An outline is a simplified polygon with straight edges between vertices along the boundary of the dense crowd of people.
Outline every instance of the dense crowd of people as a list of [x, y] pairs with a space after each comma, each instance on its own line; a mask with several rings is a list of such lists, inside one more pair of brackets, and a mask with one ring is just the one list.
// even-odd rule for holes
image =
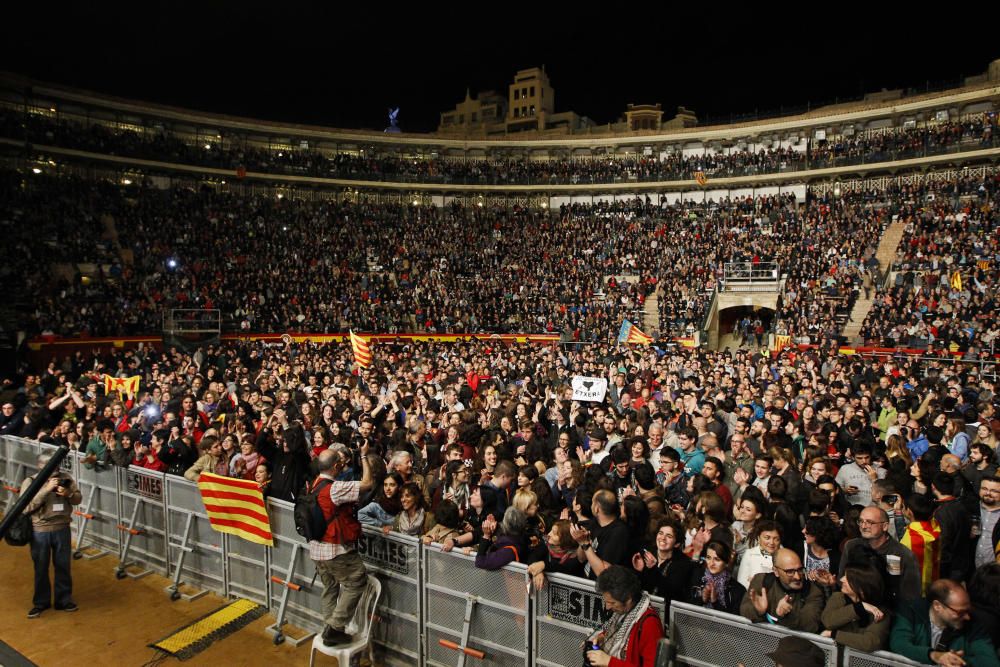
[[895, 276], [888, 286], [877, 291], [874, 306], [863, 325], [862, 338], [875, 344], [896, 347], [924, 348], [928, 346], [976, 353], [993, 352], [1000, 327], [996, 318], [996, 288], [1000, 255], [1000, 222], [997, 180], [961, 180], [932, 194], [917, 190], [909, 195], [916, 200], [906, 218], [907, 224], [894, 266]]
[[[807, 344], [826, 340], [838, 334], [855, 300], [879, 269], [873, 258], [882, 230], [891, 216], [904, 216], [914, 231], [936, 223], [922, 200], [945, 186], [810, 197], [802, 203], [790, 195], [672, 204], [647, 200], [566, 206], [553, 211], [453, 205], [441, 207], [345, 201], [305, 201], [180, 187], [165, 191], [139, 184], [128, 187], [67, 177], [4, 172], [0, 177], [5, 197], [2, 220], [18, 250], [7, 270], [16, 286], [35, 296], [30, 329], [35, 334], [98, 336], [147, 333], [159, 329], [164, 308], [218, 308], [231, 330], [332, 332], [346, 329], [388, 332], [556, 332], [569, 341], [606, 341], [626, 318], [641, 324], [646, 297], [656, 292], [660, 317], [645, 328], [664, 337], [686, 336], [702, 326], [716, 284], [729, 262], [776, 262], [786, 281], [773, 330]], [[958, 210], [961, 193], [973, 197], [976, 209], [962, 226], [962, 265], [989, 260], [995, 252], [996, 210], [994, 180], [963, 181], [953, 197], [939, 197], [935, 211]], [[87, 281], [30, 270], [44, 264], [95, 261], [102, 269]], [[990, 310], [991, 298], [983, 292], [996, 263], [966, 280], [980, 307], [960, 311], [980, 315]], [[909, 316], [880, 295], [873, 321], [887, 330]], [[109, 240], [102, 240], [108, 220], [135, 261], [125, 265]], [[71, 222], [57, 239], [53, 220]]]
[[369, 181], [486, 184], [573, 184], [691, 180], [699, 171], [710, 178], [752, 175], [905, 159], [955, 150], [988, 147], [997, 143], [997, 114], [977, 114], [960, 121], [949, 121], [918, 127], [883, 128], [819, 141], [806, 141], [805, 151], [787, 146], [752, 149], [729, 148], [722, 152], [693, 155], [675, 152], [664, 155], [634, 155], [540, 160], [501, 158], [467, 160], [424, 156], [412, 157], [378, 153], [374, 148], [356, 153], [328, 153], [302, 145], [277, 148], [249, 145], [245, 137], [213, 134], [184, 137], [170, 133], [160, 125], [141, 130], [95, 123], [86, 124], [67, 118], [24, 113], [23, 109], [4, 108], [0, 113], [0, 136], [28, 142], [123, 156], [228, 169]]
[[[373, 365], [356, 367], [348, 344], [233, 343], [194, 352], [115, 349], [54, 360], [43, 370], [4, 380], [0, 432], [61, 444], [85, 452], [88, 468], [134, 465], [194, 479], [203, 471], [256, 480], [269, 496], [292, 501], [315, 472], [314, 461], [328, 449], [350, 464], [339, 474], [348, 479], [370, 474], [372, 491], [357, 502], [362, 523], [476, 553], [477, 566], [496, 569], [512, 561], [526, 563], [537, 587], [553, 572], [594, 578], [616, 567], [634, 572], [645, 592], [824, 636], [861, 651], [888, 649], [922, 662], [995, 665], [1000, 613], [1000, 487], [995, 456], [1000, 430], [995, 366], [977, 367], [922, 358], [859, 358], [819, 349], [768, 354], [597, 345], [571, 351], [487, 341], [454, 344], [399, 341], [373, 344]], [[603, 402], [574, 402], [568, 380], [575, 375], [608, 377], [610, 387]], [[105, 396], [97, 378], [103, 374], [142, 377], [138, 394]]]

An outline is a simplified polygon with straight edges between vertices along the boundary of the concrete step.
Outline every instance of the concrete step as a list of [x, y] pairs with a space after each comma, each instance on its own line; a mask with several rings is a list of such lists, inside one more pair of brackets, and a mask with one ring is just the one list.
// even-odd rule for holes
[[653, 331], [658, 332], [659, 326], [659, 316], [658, 297], [654, 291], [647, 296], [644, 303], [642, 329], [646, 334], [653, 335]]

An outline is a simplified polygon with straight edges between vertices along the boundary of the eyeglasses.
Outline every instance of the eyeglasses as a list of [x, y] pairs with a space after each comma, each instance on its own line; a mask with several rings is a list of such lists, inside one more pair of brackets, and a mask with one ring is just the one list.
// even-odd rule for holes
[[858, 518], [858, 526], [872, 526], [885, 524], [889, 522], [883, 521], [872, 521], [862, 518]]
[[804, 567], [793, 568], [787, 569], [774, 566], [776, 570], [778, 570], [784, 573], [788, 576], [804, 575], [805, 571]]
[[943, 606], [960, 617], [964, 617], [969, 615], [971, 613], [971, 609], [967, 609], [959, 610], [952, 607], [941, 601], [937, 601]]

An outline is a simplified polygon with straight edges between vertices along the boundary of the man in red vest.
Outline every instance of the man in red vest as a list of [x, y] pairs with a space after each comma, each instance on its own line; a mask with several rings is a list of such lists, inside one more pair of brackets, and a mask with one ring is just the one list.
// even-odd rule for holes
[[356, 549], [356, 539], [362, 532], [354, 511], [360, 494], [372, 488], [372, 476], [365, 443], [360, 452], [363, 472], [361, 481], [335, 481], [347, 466], [348, 461], [340, 451], [329, 449], [320, 453], [316, 460], [319, 475], [310, 486], [310, 492], [318, 490], [317, 502], [328, 526], [321, 540], [310, 540], [309, 553], [323, 584], [323, 603], [326, 626], [322, 635], [323, 643], [328, 646], [351, 642], [352, 638], [344, 630], [367, 585], [366, 568]]

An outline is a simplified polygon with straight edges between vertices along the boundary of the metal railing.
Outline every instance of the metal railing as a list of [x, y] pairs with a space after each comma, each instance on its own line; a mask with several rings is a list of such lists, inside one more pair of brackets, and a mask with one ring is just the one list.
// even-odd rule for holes
[[[514, 563], [494, 572], [476, 568], [473, 555], [441, 552], [439, 545], [424, 545], [418, 538], [366, 528], [358, 543], [358, 553], [383, 586], [372, 634], [378, 664], [398, 666], [465, 665], [467, 655], [482, 655], [482, 664], [551, 667], [580, 663], [582, 641], [609, 617], [592, 580], [549, 574], [545, 588], [532, 590], [525, 565]], [[62, 465], [78, 482], [84, 500], [74, 513], [72, 526], [78, 557], [97, 558], [115, 554], [117, 578], [141, 577], [153, 572], [173, 579], [164, 591], [171, 599], [194, 598], [206, 591], [249, 598], [269, 608], [276, 621], [268, 628], [278, 644], [285, 640], [284, 627], [289, 621], [314, 634], [324, 626], [322, 594], [306, 544], [294, 529], [293, 504], [269, 498], [267, 506], [275, 545], [269, 548], [212, 530], [196, 485], [185, 479], [139, 468], [90, 467], [80, 452], [71, 452]], [[828, 667], [860, 667], [917, 664], [889, 652], [863, 653], [843, 648], [826, 637], [792, 631], [777, 625], [755, 624], [741, 617], [674, 601], [669, 612], [670, 665], [771, 667], [766, 655], [783, 636], [800, 636], [822, 648]], [[55, 446], [15, 437], [0, 437], [0, 476], [3, 482], [2, 507], [9, 508], [25, 478], [37, 472], [38, 455], [56, 450]], [[654, 596], [652, 603], [662, 616], [665, 601]], [[299, 644], [313, 637], [309, 635], [288, 641]]]

